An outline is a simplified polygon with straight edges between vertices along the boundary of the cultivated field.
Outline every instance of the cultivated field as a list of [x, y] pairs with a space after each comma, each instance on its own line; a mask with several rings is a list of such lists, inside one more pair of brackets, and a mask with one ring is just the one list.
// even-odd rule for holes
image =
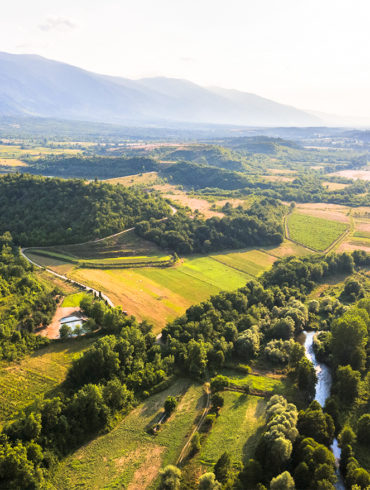
[[331, 221], [318, 217], [296, 212], [294, 212], [288, 216], [287, 222], [289, 237], [293, 240], [316, 251], [324, 251], [348, 229], [346, 224], [335, 221]]
[[196, 256], [184, 259], [174, 267], [166, 268], [117, 269], [108, 270], [85, 269], [73, 269], [69, 274], [71, 278], [102, 291], [108, 295], [116, 305], [122, 305], [124, 310], [142, 320], [146, 319], [154, 323], [155, 331], [159, 331], [169, 321], [184, 313], [189, 306], [204, 300], [222, 290], [233, 290], [243, 286], [251, 279], [270, 267], [276, 258], [272, 255], [256, 250], [245, 251], [213, 255], [208, 257]]
[[26, 357], [19, 362], [7, 363], [0, 364], [0, 423], [14, 416], [17, 411], [28, 405], [39, 396], [47, 396], [55, 391], [59, 384], [64, 381], [68, 369], [73, 359], [80, 355], [94, 340], [81, 338], [51, 345], [39, 350], [32, 355]]
[[[178, 381], [168, 389], [151, 397], [136, 408], [128, 415], [109, 433], [91, 441], [62, 462], [56, 474], [53, 482], [56, 488], [75, 488], [80, 487], [92, 489], [105, 488], [127, 488], [131, 490], [140, 490], [149, 486], [157, 477], [160, 468], [168, 464], [175, 464], [188, 435], [190, 433], [197, 416], [202, 410], [205, 401], [202, 387], [184, 379]], [[182, 398], [175, 412], [155, 436], [147, 434], [147, 428], [151, 426], [160, 418], [165, 400], [169, 395], [176, 396], [182, 394]]]

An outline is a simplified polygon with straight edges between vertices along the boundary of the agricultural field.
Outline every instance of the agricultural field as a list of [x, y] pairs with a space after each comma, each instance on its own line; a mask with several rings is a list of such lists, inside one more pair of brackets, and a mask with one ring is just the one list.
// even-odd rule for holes
[[257, 444], [265, 422], [264, 416], [266, 404], [265, 399], [237, 392], [225, 392], [223, 395], [225, 402], [209, 434], [202, 445], [198, 459], [202, 465], [214, 465], [222, 454], [228, 450], [233, 461], [244, 461], [252, 456]]
[[67, 371], [73, 359], [79, 356], [83, 351], [87, 349], [94, 339], [81, 339], [75, 340], [71, 340], [61, 343], [54, 343], [37, 351], [32, 355], [26, 357], [18, 362], [0, 364], [0, 424], [14, 416], [18, 410], [22, 409], [28, 405], [39, 396], [47, 396], [53, 394], [60, 383], [64, 381]]
[[[160, 468], [168, 464], [175, 464], [198, 415], [202, 410], [205, 402], [202, 386], [192, 384], [189, 380], [179, 379], [169, 388], [158, 394], [152, 396], [126, 416], [112, 431], [91, 441], [63, 461], [56, 472], [53, 482], [56, 488], [75, 488], [79, 487], [98, 488], [126, 488], [138, 490], [149, 487], [156, 479]], [[155, 436], [148, 434], [147, 429], [153, 425], [160, 417], [163, 412], [164, 401], [169, 395], [182, 397], [180, 402], [175, 412]]]
[[233, 290], [243, 286], [248, 281], [270, 267], [276, 258], [259, 250], [250, 250], [237, 253], [211, 255], [213, 256], [195, 256], [184, 259], [179, 264], [169, 268], [113, 269], [102, 270], [92, 269], [72, 269], [69, 274], [71, 278], [102, 291], [110, 297], [115, 304], [122, 305], [124, 310], [142, 320], [146, 319], [154, 323], [156, 332], [162, 329], [167, 322], [184, 313], [187, 308], [193, 304], [204, 300], [222, 290]]
[[324, 251], [349, 228], [346, 224], [317, 217], [297, 212], [294, 212], [288, 216], [287, 223], [289, 238], [299, 243], [316, 251]]

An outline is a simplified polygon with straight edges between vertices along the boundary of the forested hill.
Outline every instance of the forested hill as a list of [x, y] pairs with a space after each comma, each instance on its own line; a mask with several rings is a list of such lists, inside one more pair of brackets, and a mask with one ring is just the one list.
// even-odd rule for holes
[[10, 231], [16, 244], [23, 246], [59, 244], [64, 243], [77, 243], [109, 235], [133, 226], [138, 222], [152, 218], [158, 219], [170, 214], [170, 209], [166, 202], [157, 195], [99, 182], [87, 183], [81, 180], [65, 180], [32, 176], [25, 174], [5, 175], [0, 178], [0, 234], [6, 231]]

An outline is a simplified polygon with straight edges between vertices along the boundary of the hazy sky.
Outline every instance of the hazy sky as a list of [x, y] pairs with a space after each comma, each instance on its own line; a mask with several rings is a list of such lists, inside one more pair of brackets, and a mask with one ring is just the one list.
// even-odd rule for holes
[[370, 0], [5, 0], [2, 6], [0, 21], [0, 50], [15, 53], [33, 53], [79, 66], [96, 72], [132, 78], [161, 75], [188, 79], [205, 86], [212, 85], [243, 90], [302, 108], [343, 115], [370, 116]]

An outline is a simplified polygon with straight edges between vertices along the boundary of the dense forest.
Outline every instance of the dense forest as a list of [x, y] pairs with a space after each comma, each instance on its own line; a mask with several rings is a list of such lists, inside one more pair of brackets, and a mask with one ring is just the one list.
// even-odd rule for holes
[[38, 281], [32, 273], [32, 269], [28, 262], [19, 254], [19, 250], [13, 246], [11, 235], [7, 232], [0, 236], [0, 359], [13, 360], [46, 343], [47, 339], [32, 334], [39, 327], [45, 327], [50, 321], [56, 309], [56, 296], [58, 292], [54, 289], [48, 290]]
[[179, 211], [166, 221], [156, 220], [143, 221], [137, 224], [135, 230], [138, 235], [157, 244], [163, 248], [170, 249], [182, 254], [189, 254], [195, 252], [201, 252], [205, 253], [216, 250], [242, 248], [247, 246], [264, 245], [272, 245], [281, 243], [283, 239], [283, 233], [282, 220], [287, 208], [279, 202], [272, 199], [264, 199], [254, 202], [248, 210], [230, 208], [225, 218], [214, 217], [206, 220], [200, 217], [190, 217], [185, 211]]
[[152, 171], [157, 170], [158, 164], [153, 159], [144, 157], [128, 158], [121, 157], [117, 158], [113, 157], [56, 157], [40, 158], [42, 159], [28, 161], [28, 165], [25, 169], [27, 173], [68, 178], [105, 179]]
[[[234, 363], [262, 362], [285, 371], [298, 394], [299, 408], [282, 395], [273, 395], [267, 404], [265, 425], [252, 459], [234, 465], [228, 453], [223, 454], [211, 471], [201, 477], [198, 488], [259, 489], [334, 489], [335, 463], [330, 447], [334, 436], [338, 434], [342, 450], [341, 466], [349, 488], [366, 489], [370, 482], [370, 475], [356, 459], [356, 450], [369, 444], [369, 376], [367, 372], [369, 347], [370, 306], [368, 298], [362, 299], [363, 291], [347, 283], [343, 291], [346, 303], [333, 298], [329, 308], [327, 298], [307, 301], [307, 284], [300, 288], [295, 281], [307, 267], [313, 284], [340, 273], [348, 275], [370, 261], [365, 253], [333, 255], [320, 260], [316, 257], [300, 260], [292, 258], [278, 262], [271, 273], [263, 276], [263, 283], [252, 281], [236, 292], [221, 293], [200, 304], [190, 307], [185, 314], [168, 325], [163, 332], [162, 344], [157, 344], [148, 322], [137, 323], [133, 317], [124, 316], [120, 308], [111, 309], [100, 301], [87, 298], [81, 302], [82, 311], [89, 317], [91, 331], [100, 326], [102, 336], [79, 358], [72, 363], [61, 395], [37, 402], [18, 414], [15, 420], [7, 424], [1, 432], [0, 469], [0, 487], [5, 488], [38, 488], [45, 485], [57, 460], [96, 434], [108, 428], [118, 411], [125, 413], [139, 400], [171, 383], [177, 374], [186, 374], [197, 381], [211, 378], [212, 408], [206, 422], [209, 431], [223, 401], [223, 391], [228, 383], [228, 378], [218, 374], [223, 366]], [[324, 408], [312, 399], [315, 391], [316, 373], [312, 363], [306, 358], [303, 346], [296, 341], [298, 333], [307, 328], [313, 328], [321, 331], [316, 349], [329, 358], [334, 376], [333, 393]], [[168, 466], [161, 472], [160, 489], [180, 488], [181, 471], [173, 466]], [[352, 425], [341, 425], [349, 410], [357, 411]], [[168, 399], [164, 410], [175, 410], [175, 400]], [[275, 277], [285, 269], [284, 280], [277, 286]], [[323, 271], [321, 278], [314, 267], [319, 263]]]
[[170, 209], [166, 202], [155, 193], [148, 193], [140, 191], [98, 182], [87, 183], [81, 180], [65, 180], [17, 174], [0, 177], [0, 234], [10, 230], [15, 243], [23, 246], [60, 244], [65, 243], [77, 243], [100, 237], [106, 236], [131, 227], [141, 220], [153, 218], [159, 219], [169, 214]]

